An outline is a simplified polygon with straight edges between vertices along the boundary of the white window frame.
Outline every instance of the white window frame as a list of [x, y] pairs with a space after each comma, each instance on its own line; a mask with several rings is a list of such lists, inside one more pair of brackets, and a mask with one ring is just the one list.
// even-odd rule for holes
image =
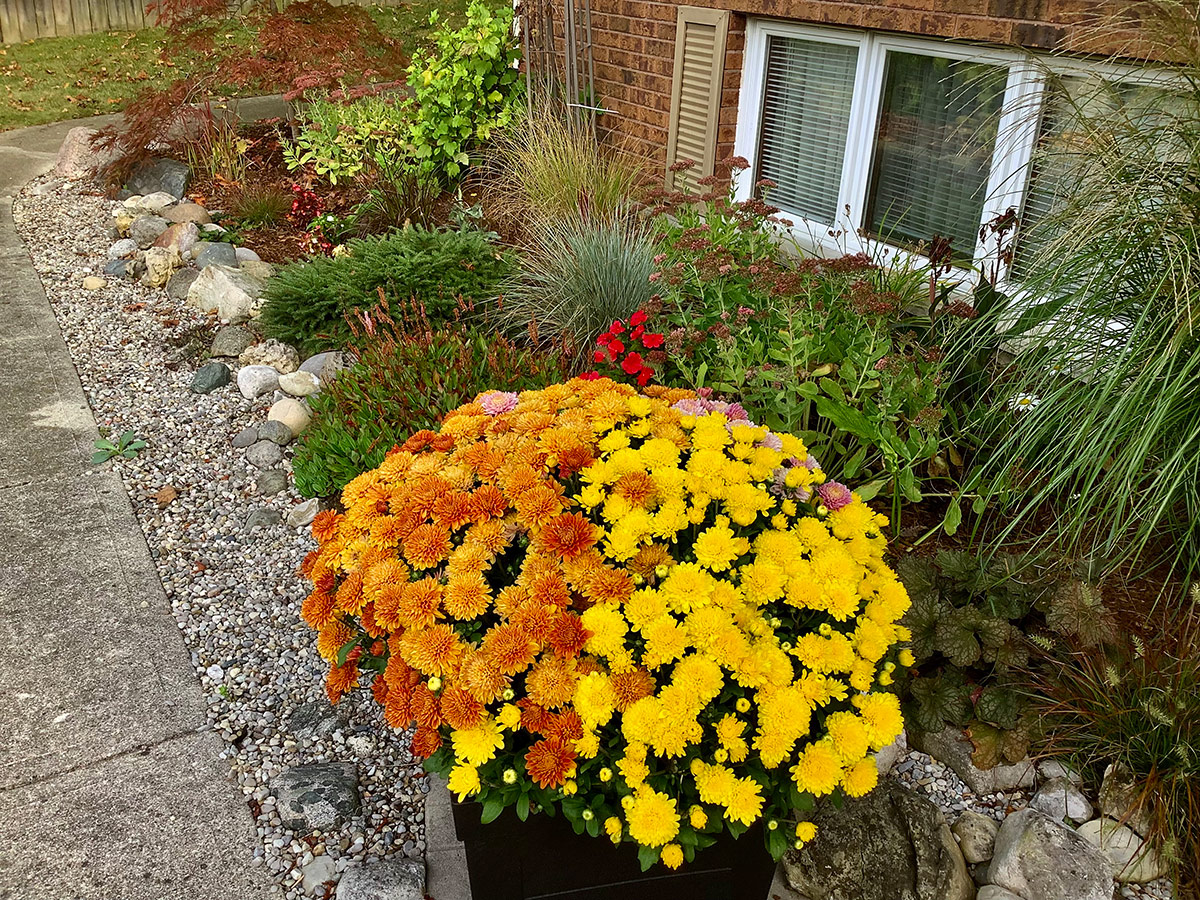
[[[816, 222], [785, 210], [782, 215], [793, 222], [792, 237], [803, 250], [827, 256], [861, 252], [881, 261], [900, 261], [919, 267], [928, 263], [923, 255], [862, 233], [888, 51], [912, 53], [974, 63], [1008, 66], [1008, 75], [979, 228], [1013, 208], [1021, 214], [1041, 122], [1046, 71], [1059, 75], [1097, 75], [1108, 80], [1147, 84], [1170, 82], [1173, 78], [1162, 70], [1035, 55], [1026, 51], [979, 46], [942, 39], [923, 39], [870, 31], [806, 25], [757, 17], [748, 19], [734, 152], [750, 162], [749, 174], [757, 172], [765, 83], [768, 39], [773, 36], [858, 47], [858, 55], [835, 222]], [[977, 281], [982, 267], [998, 265], [998, 237], [991, 235], [975, 244], [971, 266], [956, 267], [955, 275], [965, 288]], [[736, 199], [745, 200], [753, 195], [753, 177], [744, 177], [735, 185]], [[1009, 287], [1007, 270], [999, 271], [1000, 288]]]

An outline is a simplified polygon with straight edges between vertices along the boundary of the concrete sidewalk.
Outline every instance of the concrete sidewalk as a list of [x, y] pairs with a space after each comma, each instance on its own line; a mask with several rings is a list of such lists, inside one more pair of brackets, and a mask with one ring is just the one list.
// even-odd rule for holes
[[0, 783], [0, 898], [27, 900], [245, 900], [280, 896], [265, 871], [248, 865], [257, 840], [248, 808], [231, 778], [216, 735], [198, 730], [205, 722], [205, 702], [125, 491], [117, 476], [88, 465], [97, 427], [39, 279], [12, 223], [12, 197], [27, 180], [52, 168], [56, 150], [73, 122], [0, 133], [0, 452]]

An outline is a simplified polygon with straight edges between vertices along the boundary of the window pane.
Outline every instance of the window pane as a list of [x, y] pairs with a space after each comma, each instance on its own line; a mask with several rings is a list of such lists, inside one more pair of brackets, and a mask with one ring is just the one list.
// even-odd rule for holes
[[856, 47], [770, 35], [768, 42], [758, 176], [775, 182], [777, 186], [769, 192], [769, 201], [782, 209], [828, 225], [835, 221], [858, 53]]
[[934, 235], [951, 238], [956, 257], [964, 260], [974, 256], [1007, 76], [1006, 67], [965, 62], [909, 53], [888, 52], [866, 219], [870, 233], [901, 244], [928, 242]]

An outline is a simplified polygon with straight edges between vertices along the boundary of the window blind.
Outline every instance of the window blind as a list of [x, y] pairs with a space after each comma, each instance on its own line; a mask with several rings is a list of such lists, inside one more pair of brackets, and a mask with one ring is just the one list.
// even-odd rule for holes
[[928, 242], [934, 235], [951, 238], [956, 258], [972, 258], [977, 243], [995, 143], [996, 130], [1007, 79], [1007, 68], [910, 53], [888, 52], [865, 221], [872, 234], [903, 244]]
[[831, 226], [836, 218], [858, 54], [858, 47], [772, 35], [768, 39], [758, 171], [758, 178], [766, 178], [778, 185], [769, 192], [769, 201], [785, 211]]

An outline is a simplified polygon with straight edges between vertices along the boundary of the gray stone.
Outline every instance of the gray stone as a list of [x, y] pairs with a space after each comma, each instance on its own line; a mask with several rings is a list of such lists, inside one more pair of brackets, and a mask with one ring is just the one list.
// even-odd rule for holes
[[336, 378], [338, 372], [349, 365], [346, 355], [340, 351], [326, 351], [310, 357], [299, 366], [299, 370], [315, 375], [323, 384], [327, 384]]
[[317, 393], [320, 388], [320, 380], [313, 374], [301, 371], [297, 371], [280, 375], [280, 388], [288, 394], [297, 397], [305, 397]]
[[281, 516], [276, 510], [264, 507], [252, 511], [247, 518], [245, 526], [245, 531], [251, 531], [256, 528], [271, 528], [280, 524], [281, 520]]
[[98, 130], [85, 126], [76, 126], [69, 130], [60, 147], [53, 170], [53, 174], [70, 179], [75, 179], [89, 177], [110, 164], [120, 155], [117, 149], [102, 149], [95, 146], [92, 142]]
[[263, 284], [237, 269], [224, 266], [211, 265], [204, 268], [189, 288], [187, 303], [205, 313], [216, 313], [220, 319], [233, 323], [242, 323], [256, 315], [261, 305], [259, 298]]
[[199, 369], [195, 374], [191, 384], [191, 389], [194, 393], [207, 394], [230, 383], [231, 375], [229, 367], [220, 362], [211, 362]]
[[1078, 833], [1105, 853], [1111, 862], [1113, 878], [1122, 883], [1145, 883], [1165, 876], [1168, 872], [1161, 857], [1149, 840], [1144, 839], [1131, 829], [1112, 820], [1100, 818], [1086, 823], [1078, 827]]
[[315, 896], [318, 890], [328, 883], [333, 881], [337, 873], [336, 865], [331, 857], [323, 855], [315, 858], [301, 867], [302, 880], [301, 885], [304, 892], [311, 896]]
[[130, 238], [122, 238], [111, 245], [108, 251], [108, 258], [111, 260], [127, 258], [137, 252], [138, 248], [137, 242]]
[[275, 466], [283, 460], [283, 453], [279, 446], [273, 442], [260, 440], [246, 449], [247, 461], [257, 468], [266, 469]]
[[248, 399], [255, 399], [275, 390], [278, 383], [278, 373], [272, 368], [268, 366], [255, 365], [242, 367], [237, 373], [237, 384], [243, 396]]
[[135, 219], [129, 227], [130, 238], [135, 241], [139, 249], [146, 249], [152, 246], [155, 242], [169, 227], [169, 223], [161, 217], [156, 215], [144, 215]]
[[992, 883], [1013, 892], [1026, 900], [1111, 900], [1113, 889], [1109, 860], [1100, 850], [1070, 828], [1034, 809], [1028, 808], [1010, 814], [999, 828], [989, 874]]
[[426, 887], [425, 868], [423, 863], [411, 860], [388, 859], [366, 864], [359, 864], [348, 867], [343, 874], [336, 891], [335, 900], [424, 900]]
[[313, 498], [295, 506], [287, 515], [286, 521], [289, 526], [295, 528], [306, 527], [311, 524], [319, 510], [319, 499]]
[[152, 247], [145, 251], [142, 261], [145, 267], [140, 280], [143, 285], [151, 287], [165, 287], [174, 271], [182, 265], [182, 260], [178, 252], [172, 248]]
[[288, 426], [282, 422], [274, 420], [269, 420], [258, 426], [258, 435], [261, 440], [268, 440], [282, 446], [288, 444], [293, 440], [294, 436]]
[[248, 329], [240, 325], [227, 325], [219, 328], [215, 334], [211, 345], [210, 354], [214, 356], [230, 357], [237, 358], [249, 346], [256, 340], [255, 335]]
[[875, 758], [878, 771], [881, 778], [891, 772], [899, 758], [907, 749], [906, 735], [902, 731], [895, 741], [877, 752]]
[[123, 192], [125, 196], [151, 194], [159, 191], [163, 191], [181, 200], [190, 181], [190, 172], [187, 165], [177, 160], [160, 158], [150, 161], [137, 170], [127, 183]]
[[225, 242], [204, 242], [196, 251], [194, 259], [197, 267], [203, 269], [213, 265], [217, 265], [234, 268], [238, 265], [237, 259], [233, 245]]
[[325, 737], [344, 726], [345, 722], [342, 711], [334, 707], [324, 698], [303, 703], [297, 706], [288, 717], [287, 724], [294, 737], [301, 739], [316, 739]]
[[1037, 764], [1038, 777], [1045, 782], [1055, 778], [1066, 778], [1078, 786], [1082, 786], [1082, 776], [1058, 759], [1051, 758], [1040, 760]]
[[271, 780], [270, 788], [277, 800], [277, 810], [284, 827], [295, 832], [307, 833], [316, 830], [326, 831], [337, 827], [361, 809], [355, 765], [348, 762], [327, 762], [292, 767]]
[[269, 263], [261, 261], [245, 260], [241, 260], [239, 263], [241, 270], [264, 283], [276, 274], [274, 266]]
[[172, 299], [179, 301], [186, 301], [191, 286], [199, 276], [199, 271], [193, 268], [182, 268], [176, 270], [171, 276], [166, 285], [167, 295]]
[[987, 885], [990, 881], [990, 861], [972, 865], [972, 877], [977, 886]]
[[986, 885], [980, 888], [976, 896], [976, 900], [1022, 900], [1024, 899], [1003, 888], [996, 885]]
[[153, 247], [163, 247], [173, 249], [181, 255], [193, 249], [199, 240], [199, 232], [197, 227], [194, 223], [170, 224], [167, 229], [160, 234], [154, 243]]
[[968, 810], [960, 816], [951, 829], [958, 842], [966, 863], [975, 864], [984, 863], [992, 858], [995, 840], [999, 827], [997, 821], [988, 816]]
[[261, 262], [261, 259], [257, 253], [249, 248], [242, 247], [235, 248], [236, 259], [240, 262]]
[[976, 793], [991, 793], [1033, 788], [1036, 770], [1033, 762], [1027, 759], [1012, 765], [999, 765], [987, 770], [977, 769], [971, 758], [973, 746], [960, 728], [949, 726], [941, 732], [931, 734], [914, 729], [909, 736], [910, 745], [948, 766]]
[[103, 270], [105, 275], [116, 277], [125, 277], [127, 272], [128, 264], [128, 260], [111, 260], [105, 264]]
[[165, 218], [174, 223], [193, 223], [199, 226], [211, 224], [211, 217], [204, 207], [194, 202], [184, 201], [167, 210], [163, 214]]
[[1092, 804], [1072, 782], [1063, 776], [1051, 779], [1041, 786], [1031, 799], [1030, 806], [1041, 811], [1058, 820], [1069, 819], [1076, 823], [1086, 822], [1092, 817], [1093, 811]]
[[815, 839], [785, 855], [783, 863], [785, 877], [793, 889], [812, 900], [969, 900], [974, 891], [961, 854], [948, 831], [942, 814], [931, 802], [889, 779], [862, 799], [848, 801], [840, 811], [824, 803], [812, 818], [818, 829]]
[[298, 436], [306, 429], [311, 420], [311, 415], [303, 402], [290, 398], [279, 399], [274, 403], [268, 413], [268, 420], [280, 422], [287, 426], [293, 435]]
[[[166, 209], [176, 204], [177, 198], [164, 191], [157, 191], [139, 197], [133, 207], [137, 210], [156, 215], [162, 215]], [[127, 207], [131, 204], [127, 202]]]
[[1152, 810], [1149, 802], [1143, 799], [1143, 791], [1128, 771], [1115, 765], [1110, 764], [1105, 770], [1098, 798], [1098, 804], [1102, 815], [1126, 825], [1139, 834], [1145, 836], [1152, 832]]
[[232, 439], [231, 443], [233, 447], [241, 449], [247, 448], [258, 441], [258, 429], [254, 426], [248, 426], [241, 431]]
[[269, 365], [282, 375], [296, 371], [300, 363], [298, 351], [291, 346], [274, 339], [269, 340], [247, 347], [239, 356], [239, 364], [244, 365]]
[[260, 474], [256, 483], [257, 492], [263, 496], [274, 496], [287, 488], [287, 474], [281, 469], [267, 469]]

